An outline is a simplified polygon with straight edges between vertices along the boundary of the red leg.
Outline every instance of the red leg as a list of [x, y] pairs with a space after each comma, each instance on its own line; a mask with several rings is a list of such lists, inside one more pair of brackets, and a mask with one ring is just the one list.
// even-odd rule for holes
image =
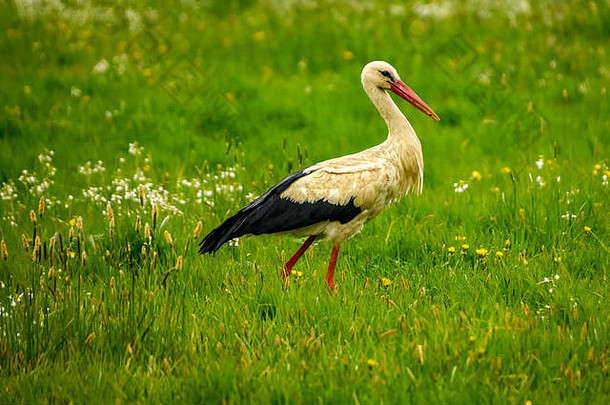
[[282, 276], [284, 280], [290, 275], [294, 266], [298, 260], [315, 240], [318, 236], [310, 236], [288, 261], [285, 263], [283, 273], [282, 271]]
[[339, 249], [340, 248], [335, 246], [332, 250], [331, 257], [329, 263], [328, 272], [326, 278], [326, 282], [329, 289], [334, 289], [334, 274], [338, 255]]

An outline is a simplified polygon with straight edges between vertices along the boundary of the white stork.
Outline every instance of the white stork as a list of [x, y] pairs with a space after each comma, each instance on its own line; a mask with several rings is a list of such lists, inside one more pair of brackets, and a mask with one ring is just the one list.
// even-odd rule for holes
[[401, 80], [395, 68], [383, 61], [374, 61], [365, 66], [360, 77], [363, 88], [387, 124], [389, 131], [386, 141], [372, 148], [353, 154], [321, 162], [291, 174], [205, 236], [200, 245], [199, 253], [214, 253], [225, 243], [234, 238], [250, 234], [287, 233], [308, 239], [285, 264], [282, 274], [284, 278], [288, 277], [299, 258], [317, 238], [324, 238], [333, 245], [326, 280], [329, 289], [335, 288], [333, 278], [339, 249], [344, 242], [359, 232], [365, 223], [375, 217], [387, 206], [403, 197], [407, 192], [421, 193], [423, 184], [423, 156], [420, 142], [411, 125], [393, 101], [387, 91], [392, 91], [434, 119], [439, 120], [435, 112]]

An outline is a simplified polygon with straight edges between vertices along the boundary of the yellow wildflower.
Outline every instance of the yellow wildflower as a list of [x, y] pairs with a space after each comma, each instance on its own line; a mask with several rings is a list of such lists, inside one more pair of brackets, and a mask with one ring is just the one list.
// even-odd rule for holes
[[504, 174], [509, 174], [511, 173], [511, 169], [509, 167], [505, 167], [501, 169], [501, 172]]
[[475, 180], [480, 181], [482, 178], [482, 176], [480, 172], [476, 170], [475, 169], [472, 173], [472, 178]]
[[496, 253], [496, 257], [501, 259], [502, 258], [504, 257], [504, 253], [500, 251], [497, 251]]
[[451, 246], [447, 249], [448, 252], [453, 254], [453, 252], [454, 254], [456, 250], [455, 247]]
[[264, 41], [266, 37], [266, 35], [265, 31], [258, 31], [252, 35], [252, 37], [255, 41], [260, 42]]
[[469, 249], [469, 245], [467, 244], [463, 244], [461, 247], [463, 251], [467, 251]]
[[73, 227], [76, 225], [76, 221], [74, 219], [70, 219], [69, 222], [70, 226]]
[[510, 239], [507, 239], [505, 242], [504, 247], [505, 245], [505, 249], [510, 249], [511, 245], [511, 243]]
[[342, 51], [341, 55], [344, 60], [349, 61], [353, 59], [354, 57], [354, 53], [348, 50], [343, 50], [345, 51]]
[[367, 362], [368, 366], [372, 368], [378, 366], [379, 364], [376, 360], [372, 359], [368, 359]]
[[584, 230], [586, 234], [590, 234], [592, 228], [588, 226], [584, 226]]
[[484, 248], [479, 248], [481, 249], [476, 249], [476, 252], [478, 256], [483, 257], [488, 253], [488, 250]]
[[562, 259], [560, 256], [557, 256], [553, 258], [554, 263], [561, 263]]
[[387, 286], [391, 285], [392, 281], [389, 279], [384, 277], [383, 279], [382, 277], [382, 285], [385, 287], [389, 287]]

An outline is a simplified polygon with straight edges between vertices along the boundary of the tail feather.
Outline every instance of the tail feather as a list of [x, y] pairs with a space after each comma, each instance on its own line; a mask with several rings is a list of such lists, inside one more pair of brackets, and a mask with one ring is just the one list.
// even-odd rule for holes
[[[239, 237], [252, 232], [251, 227], [247, 224], [259, 223], [270, 209], [270, 200], [276, 200], [281, 192], [285, 190], [288, 186], [301, 177], [305, 175], [304, 169], [288, 176], [257, 199], [228, 219], [212, 231], [201, 241], [199, 253], [202, 254], [215, 252], [224, 244], [232, 239]], [[256, 234], [271, 232], [271, 230], [265, 231]]]
[[218, 227], [211, 231], [201, 242], [199, 252], [201, 254], [210, 253], [214, 253], [224, 244], [233, 239], [244, 235], [246, 233], [240, 231], [245, 219], [243, 213], [240, 211], [239, 213], [228, 219]]

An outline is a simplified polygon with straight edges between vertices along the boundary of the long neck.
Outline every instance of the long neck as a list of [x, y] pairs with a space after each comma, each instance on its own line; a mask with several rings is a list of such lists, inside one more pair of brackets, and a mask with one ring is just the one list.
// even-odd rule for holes
[[389, 159], [392, 155], [396, 158], [395, 163], [401, 174], [399, 184], [401, 192], [397, 195], [404, 195], [404, 192], [411, 190], [421, 193], [423, 185], [423, 168], [424, 168], [421, 144], [414, 130], [406, 118], [393, 101], [388, 93], [374, 85], [363, 83], [364, 88], [367, 94], [376, 107], [388, 126], [389, 131], [388, 140], [379, 146], [390, 152]]
[[419, 143], [412, 127], [408, 121], [386, 91], [374, 85], [364, 83], [363, 86], [365, 91], [387, 124], [389, 132], [388, 140], [402, 143], [415, 140]]

